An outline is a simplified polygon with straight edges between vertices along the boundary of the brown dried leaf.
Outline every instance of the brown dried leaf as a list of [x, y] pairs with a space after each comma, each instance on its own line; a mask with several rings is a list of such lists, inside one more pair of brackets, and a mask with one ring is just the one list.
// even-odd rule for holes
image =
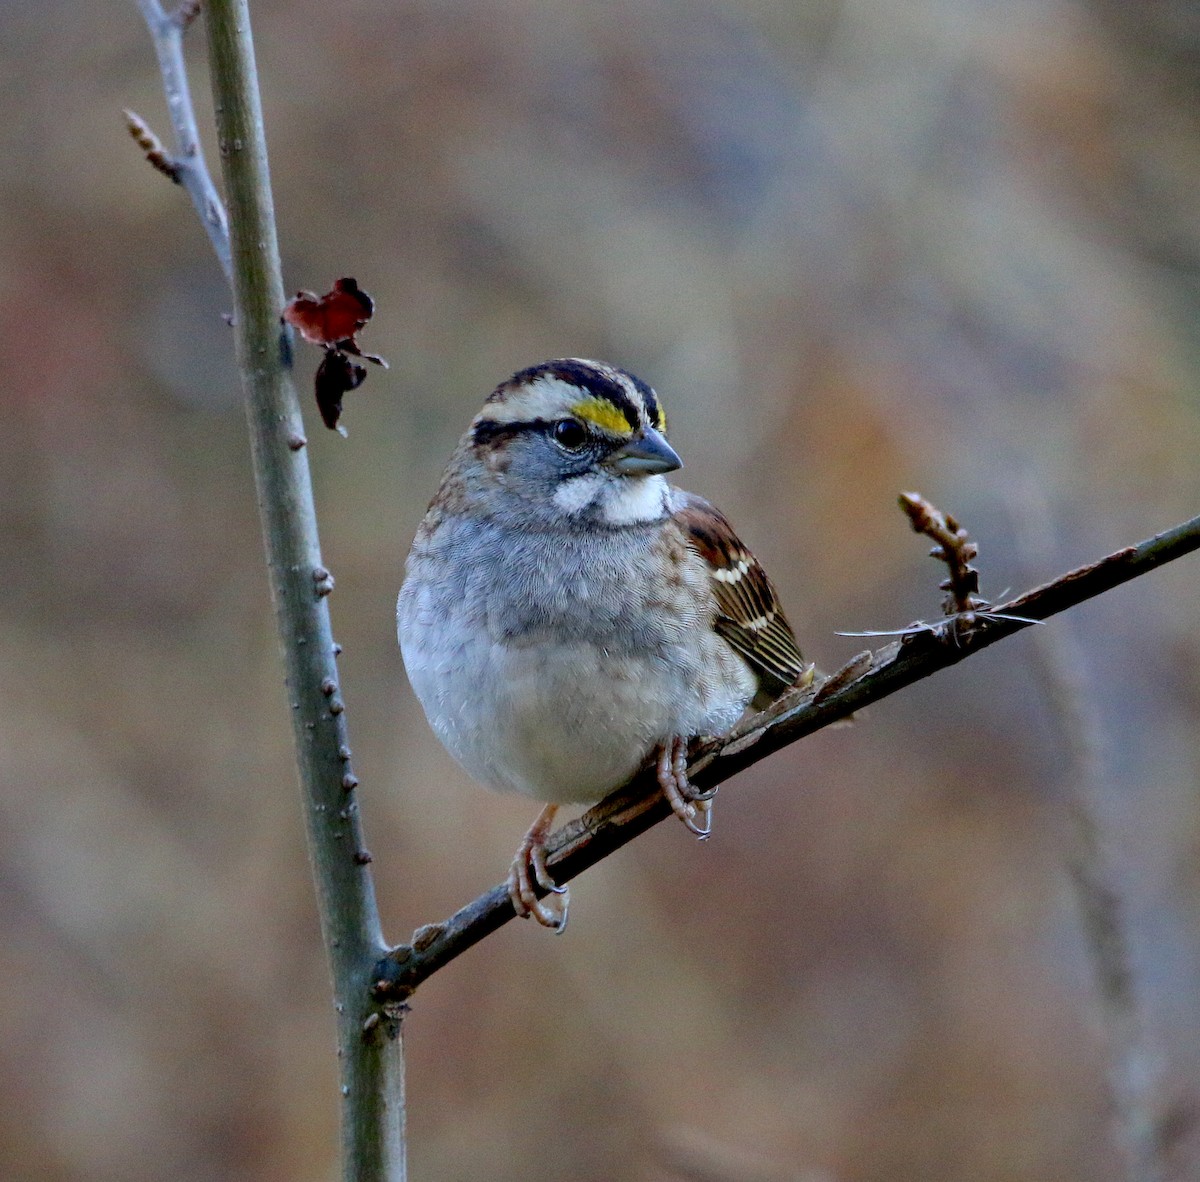
[[328, 428], [345, 435], [345, 431], [339, 424], [344, 394], [358, 387], [364, 381], [367, 372], [364, 366], [352, 360], [344, 353], [336, 349], [328, 349], [316, 373], [315, 382], [316, 401], [323, 421]]
[[374, 302], [351, 276], [336, 280], [331, 291], [319, 297], [310, 292], [300, 291], [284, 308], [282, 319], [297, 330], [304, 339], [323, 348], [326, 352], [315, 378], [315, 391], [318, 408], [326, 426], [345, 435], [344, 429], [338, 426], [344, 394], [362, 384], [366, 374], [365, 366], [350, 360], [351, 355], [387, 369], [387, 363], [381, 356], [362, 352], [355, 335], [373, 316]]

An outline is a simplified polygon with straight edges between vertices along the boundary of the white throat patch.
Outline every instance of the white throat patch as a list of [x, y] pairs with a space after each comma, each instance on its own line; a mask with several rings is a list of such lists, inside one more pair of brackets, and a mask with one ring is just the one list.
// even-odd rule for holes
[[669, 488], [663, 476], [657, 474], [643, 477], [615, 476], [602, 472], [591, 472], [562, 481], [554, 496], [555, 505], [568, 514], [575, 515], [594, 505], [598, 508], [601, 520], [607, 524], [618, 526], [660, 520], [668, 514]]

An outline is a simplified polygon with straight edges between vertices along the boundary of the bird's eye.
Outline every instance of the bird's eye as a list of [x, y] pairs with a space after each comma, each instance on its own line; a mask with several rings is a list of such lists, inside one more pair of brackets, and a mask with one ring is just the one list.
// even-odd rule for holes
[[586, 444], [588, 440], [588, 434], [586, 429], [577, 419], [567, 418], [555, 422], [552, 427], [552, 435], [555, 441], [566, 450], [574, 452], [581, 450]]

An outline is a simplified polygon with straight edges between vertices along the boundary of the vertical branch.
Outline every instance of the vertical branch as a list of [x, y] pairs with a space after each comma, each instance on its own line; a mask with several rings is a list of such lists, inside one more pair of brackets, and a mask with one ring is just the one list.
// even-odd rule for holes
[[238, 361], [244, 386], [255, 476], [273, 600], [284, 657], [311, 859], [316, 880], [322, 930], [333, 980], [341, 1077], [343, 1176], [348, 1182], [401, 1182], [405, 1178], [403, 1064], [398, 1016], [378, 1011], [368, 999], [372, 969], [385, 950], [358, 814], [327, 602], [333, 581], [322, 565], [301, 417], [289, 371], [290, 346], [279, 319], [284, 300], [247, 0], [211, 0], [206, 15], [219, 145], [230, 215]]
[[1128, 1182], [1161, 1182], [1164, 1177], [1158, 1109], [1156, 1053], [1147, 1019], [1131, 941], [1127, 893], [1114, 851], [1109, 813], [1116, 790], [1104, 767], [1102, 727], [1080, 674], [1081, 654], [1068, 629], [1038, 636], [1035, 650], [1048, 693], [1071, 755], [1067, 783], [1068, 842], [1067, 865], [1093, 974], [1093, 982], [1107, 1040], [1106, 1053], [1115, 1140]]
[[[1149, 1025], [1135, 965], [1126, 895], [1114, 846], [1109, 813], [1117, 791], [1107, 770], [1103, 725], [1085, 684], [1082, 653], [1070, 627], [1038, 631], [1033, 652], [1048, 700], [1069, 755], [1066, 780], [1068, 835], [1067, 865], [1093, 975], [1096, 997], [1108, 1044], [1105, 1049], [1116, 1147], [1126, 1182], [1161, 1182], [1164, 1177], [1156, 1048]], [[1024, 489], [1016, 520], [1018, 541], [1027, 565], [1037, 568], [1052, 556], [1048, 505], [1030, 489]]]

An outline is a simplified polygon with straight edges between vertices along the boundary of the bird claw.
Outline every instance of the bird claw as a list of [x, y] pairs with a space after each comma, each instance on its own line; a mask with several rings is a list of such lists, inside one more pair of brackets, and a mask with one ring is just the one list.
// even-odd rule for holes
[[[703, 841], [710, 836], [712, 828], [712, 800], [716, 793], [716, 788], [697, 792], [690, 784], [687, 774], [687, 740], [676, 735], [660, 748], [657, 763], [657, 776], [659, 784], [674, 813], [690, 831]], [[696, 817], [701, 817], [702, 821], [698, 824]]]
[[[545, 842], [558, 806], [548, 804], [532, 825], [519, 847], [510, 869], [507, 883], [509, 897], [516, 915], [523, 918], [533, 917], [539, 924], [560, 933], [566, 928], [569, 905], [569, 888], [556, 882], [548, 871]], [[547, 892], [548, 898], [538, 898], [537, 887]]]

